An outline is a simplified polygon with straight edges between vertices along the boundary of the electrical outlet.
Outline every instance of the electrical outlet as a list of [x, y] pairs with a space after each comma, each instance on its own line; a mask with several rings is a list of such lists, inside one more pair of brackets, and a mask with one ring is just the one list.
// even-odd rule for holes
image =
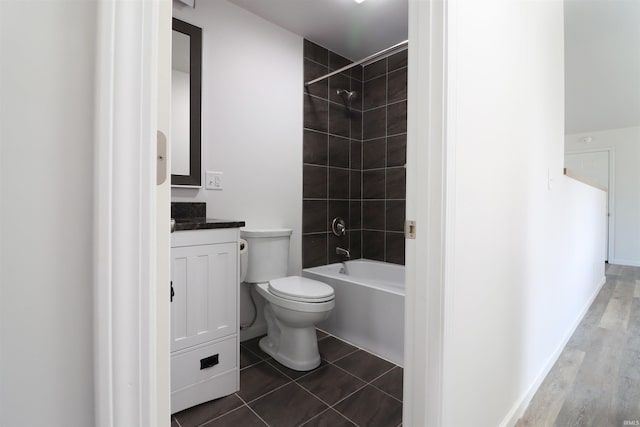
[[216, 190], [220, 191], [223, 190], [223, 172], [207, 171], [206, 174], [206, 184], [205, 188], [209, 190]]

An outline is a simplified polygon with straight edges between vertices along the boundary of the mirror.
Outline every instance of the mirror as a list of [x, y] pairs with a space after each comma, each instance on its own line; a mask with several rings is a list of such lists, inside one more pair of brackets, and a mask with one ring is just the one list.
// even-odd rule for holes
[[202, 174], [201, 167], [201, 95], [202, 73], [202, 29], [173, 17], [172, 54], [172, 108], [171, 155], [171, 185], [176, 186], [189, 186], [200, 187]]

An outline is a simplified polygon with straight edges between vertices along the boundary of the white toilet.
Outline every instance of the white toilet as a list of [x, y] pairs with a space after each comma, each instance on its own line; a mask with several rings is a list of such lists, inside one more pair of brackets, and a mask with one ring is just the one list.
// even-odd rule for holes
[[267, 324], [268, 335], [260, 340], [260, 348], [280, 363], [294, 370], [303, 371], [311, 370], [320, 365], [321, 359], [318, 351], [315, 325], [328, 317], [335, 304], [333, 288], [325, 283], [297, 276], [286, 276], [288, 267], [289, 245], [292, 229], [241, 229], [241, 237], [247, 241], [247, 251], [241, 256], [241, 278], [243, 282], [255, 284], [257, 292], [267, 300], [264, 311]]

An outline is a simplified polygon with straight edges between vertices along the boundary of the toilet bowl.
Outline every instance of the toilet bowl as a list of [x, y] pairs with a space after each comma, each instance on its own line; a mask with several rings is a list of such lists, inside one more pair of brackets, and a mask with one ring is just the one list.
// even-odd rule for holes
[[[291, 276], [273, 280], [268, 283], [260, 283], [256, 285], [256, 290], [268, 303], [265, 307], [264, 313], [267, 324], [268, 335], [259, 341], [260, 348], [280, 363], [292, 369], [300, 371], [307, 371], [315, 368], [320, 365], [321, 361], [317, 345], [317, 339], [315, 325], [328, 317], [335, 304], [333, 290], [329, 285], [313, 280], [297, 276]], [[289, 290], [296, 287], [295, 293]], [[282, 292], [283, 287], [288, 292]]]
[[285, 276], [288, 264], [290, 229], [274, 230], [257, 230], [241, 229], [241, 237], [247, 241], [247, 249], [241, 259], [241, 271], [244, 282], [254, 284], [256, 290], [266, 301], [264, 313], [267, 324], [267, 335], [259, 341], [260, 348], [280, 363], [294, 370], [307, 371], [319, 366], [321, 361], [318, 349], [315, 325], [328, 317], [335, 304], [333, 288], [325, 283], [298, 276]]

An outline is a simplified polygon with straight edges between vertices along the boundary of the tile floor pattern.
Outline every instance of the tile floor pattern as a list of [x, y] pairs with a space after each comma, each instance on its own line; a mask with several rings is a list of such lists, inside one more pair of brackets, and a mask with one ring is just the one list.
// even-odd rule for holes
[[172, 415], [172, 427], [235, 427], [268, 426], [277, 427], [300, 426], [325, 426], [329, 427], [358, 426], [397, 427], [402, 423], [402, 368], [318, 330], [318, 344], [322, 360], [321, 365], [313, 371], [307, 372], [294, 371], [278, 363], [261, 350], [258, 345], [259, 338], [241, 343], [240, 354], [240, 391], [232, 395], [196, 406]]
[[525, 413], [515, 426], [519, 427], [574, 426], [592, 426], [597, 427], [635, 425], [640, 425], [640, 268], [607, 264], [605, 283], [551, 370], [534, 396]]

